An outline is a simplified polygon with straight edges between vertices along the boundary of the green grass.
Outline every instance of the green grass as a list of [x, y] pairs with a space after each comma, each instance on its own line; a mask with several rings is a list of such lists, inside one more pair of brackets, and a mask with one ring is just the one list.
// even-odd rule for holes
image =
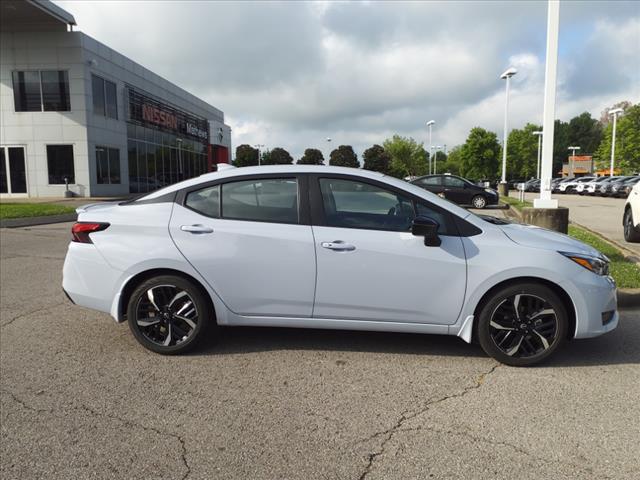
[[8, 203], [2, 202], [0, 205], [0, 219], [10, 219], [45, 216], [58, 215], [73, 213], [75, 212], [75, 208], [60, 205], [41, 203]]
[[511, 197], [507, 197], [501, 196], [500, 201], [506, 204], [508, 204], [519, 211], [526, 207], [531, 207], [533, 206], [532, 202], [526, 201], [520, 201], [516, 198]]
[[640, 288], [640, 267], [635, 263], [625, 259], [624, 255], [618, 248], [595, 235], [580, 227], [573, 225], [569, 225], [569, 235], [587, 244], [592, 246], [607, 256], [611, 260], [610, 268], [610, 272], [619, 288]]

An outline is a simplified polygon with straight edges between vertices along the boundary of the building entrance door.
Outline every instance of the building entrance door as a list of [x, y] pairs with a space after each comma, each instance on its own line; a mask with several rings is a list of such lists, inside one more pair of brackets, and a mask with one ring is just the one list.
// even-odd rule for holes
[[27, 195], [27, 181], [25, 155], [25, 149], [21, 146], [0, 146], [0, 194], [23, 195]]

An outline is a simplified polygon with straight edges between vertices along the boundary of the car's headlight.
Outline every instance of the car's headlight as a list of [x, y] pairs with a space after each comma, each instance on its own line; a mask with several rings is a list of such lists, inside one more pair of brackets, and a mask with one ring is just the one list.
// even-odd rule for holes
[[484, 191], [491, 194], [495, 195], [496, 193], [493, 189], [487, 188], [485, 188]]
[[609, 260], [605, 257], [597, 257], [588, 255], [566, 252], [559, 252], [559, 253], [583, 267], [598, 275], [605, 276], [609, 274]]

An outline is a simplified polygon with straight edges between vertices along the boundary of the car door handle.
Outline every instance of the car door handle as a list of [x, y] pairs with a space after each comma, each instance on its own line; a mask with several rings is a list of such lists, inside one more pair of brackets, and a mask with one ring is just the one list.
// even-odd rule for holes
[[329, 249], [335, 251], [353, 251], [357, 248], [355, 246], [344, 242], [345, 241], [337, 240], [332, 242], [322, 242], [321, 245], [324, 248]]
[[179, 228], [183, 231], [191, 233], [198, 234], [213, 233], [213, 229], [199, 224], [195, 224], [193, 225], [183, 225]]

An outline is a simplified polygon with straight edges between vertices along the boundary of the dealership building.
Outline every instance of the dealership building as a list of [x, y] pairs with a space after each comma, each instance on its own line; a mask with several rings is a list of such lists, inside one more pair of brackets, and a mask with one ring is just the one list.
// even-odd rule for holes
[[0, 6], [0, 197], [120, 196], [150, 191], [215, 169], [217, 163], [230, 162], [231, 131], [224, 121], [224, 113], [119, 53], [81, 32], [74, 31], [75, 21], [71, 14], [47, 0], [2, 0]]

